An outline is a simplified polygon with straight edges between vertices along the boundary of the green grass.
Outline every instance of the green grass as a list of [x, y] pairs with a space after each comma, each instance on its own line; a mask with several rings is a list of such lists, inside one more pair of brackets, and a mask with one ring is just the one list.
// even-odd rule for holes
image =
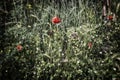
[[[9, 42], [5, 43], [8, 45], [5, 49], [8, 57], [5, 59], [6, 61], [9, 59], [14, 59], [14, 61], [10, 63], [13, 65], [17, 64], [19, 65], [16, 71], [19, 71], [19, 78], [22, 79], [27, 80], [25, 79], [39, 80], [43, 79], [44, 80], [57, 80], [55, 79], [62, 80], [101, 80], [110, 79], [115, 76], [118, 76], [119, 72], [118, 74], [116, 70], [113, 70], [115, 66], [113, 56], [112, 58], [113, 53], [112, 50], [105, 51], [101, 49], [104, 47], [104, 36], [105, 36], [107, 32], [102, 32], [104, 30], [102, 22], [101, 16], [96, 16], [96, 12], [95, 9], [90, 7], [87, 2], [85, 3], [84, 3], [80, 0], [79, 1], [79, 6], [76, 6], [75, 2], [72, 2], [68, 4], [62, 3], [60, 7], [53, 2], [54, 3], [35, 3], [35, 5], [30, 4], [29, 2], [27, 3], [23, 3], [23, 0], [19, 0], [21, 1], [14, 1], [14, 8], [11, 12], [12, 16], [11, 19], [12, 23], [17, 23], [14, 25], [9, 26], [7, 30], [6, 31], [7, 41]], [[52, 24], [51, 19], [55, 16], [56, 16], [60, 17], [61, 21], [61, 23], [57, 24]], [[23, 50], [19, 52], [19, 51], [16, 50], [16, 46], [20, 43], [23, 47]], [[90, 49], [88, 45], [89, 41], [90, 42], [92, 43], [92, 47]], [[52, 32], [51, 36], [48, 35], [49, 31], [53, 31]], [[18, 76], [16, 73], [14, 77], [16, 80]], [[102, 33], [100, 35], [99, 32], [101, 32]], [[8, 65], [8, 67], [12, 67], [10, 66]], [[33, 75], [30, 77], [28, 76]], [[7, 68], [2, 68], [5, 69]]]

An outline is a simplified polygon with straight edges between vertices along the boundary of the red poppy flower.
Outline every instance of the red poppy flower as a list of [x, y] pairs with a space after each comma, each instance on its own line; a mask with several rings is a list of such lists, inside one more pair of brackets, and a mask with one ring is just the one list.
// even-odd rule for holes
[[114, 18], [112, 17], [114, 16], [111, 15], [107, 16], [108, 21], [109, 20], [112, 20]]
[[16, 49], [19, 51], [20, 51], [24, 48], [20, 45], [17, 45]]
[[93, 47], [92, 46], [92, 42], [89, 42], [88, 45], [89, 48]]
[[57, 17], [53, 17], [52, 19], [52, 23], [55, 24], [60, 23], [61, 22], [60, 18], [56, 16]]

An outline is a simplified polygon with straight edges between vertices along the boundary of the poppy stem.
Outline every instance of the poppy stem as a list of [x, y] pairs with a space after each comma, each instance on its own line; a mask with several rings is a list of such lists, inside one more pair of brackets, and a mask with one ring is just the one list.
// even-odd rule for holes
[[58, 25], [56, 25], [56, 31], [58, 31]]
[[65, 59], [66, 55], [65, 56], [65, 52], [67, 49], [67, 44], [68, 40], [67, 35], [66, 36], [67, 30], [65, 26], [63, 37], [64, 39], [63, 40], [62, 53], [63, 54], [62, 59]]

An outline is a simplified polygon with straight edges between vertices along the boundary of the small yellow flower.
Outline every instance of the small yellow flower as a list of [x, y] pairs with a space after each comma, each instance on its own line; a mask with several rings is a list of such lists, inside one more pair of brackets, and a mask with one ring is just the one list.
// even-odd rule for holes
[[32, 9], [32, 5], [30, 4], [28, 4], [26, 5], [27, 9]]

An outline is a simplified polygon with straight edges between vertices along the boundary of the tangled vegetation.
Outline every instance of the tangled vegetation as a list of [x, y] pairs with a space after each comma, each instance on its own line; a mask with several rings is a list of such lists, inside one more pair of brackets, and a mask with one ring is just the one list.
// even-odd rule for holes
[[[113, 5], [114, 6], [114, 10], [107, 14], [103, 20], [102, 11], [102, 2], [99, 3], [92, 0], [88, 1], [80, 0], [47, 0], [35, 0], [37, 1], [31, 0], [13, 0], [12, 4], [13, 8], [9, 11], [10, 16], [10, 20], [6, 24], [5, 33], [4, 31], [5, 38], [4, 36], [5, 43], [0, 43], [4, 44], [4, 51], [0, 47], [0, 79], [3, 80], [60, 80], [107, 80], [120, 79], [120, 26], [119, 17], [118, 12], [119, 14], [119, 8]], [[117, 0], [113, 2], [117, 4]], [[113, 15], [116, 14], [116, 16]]]

